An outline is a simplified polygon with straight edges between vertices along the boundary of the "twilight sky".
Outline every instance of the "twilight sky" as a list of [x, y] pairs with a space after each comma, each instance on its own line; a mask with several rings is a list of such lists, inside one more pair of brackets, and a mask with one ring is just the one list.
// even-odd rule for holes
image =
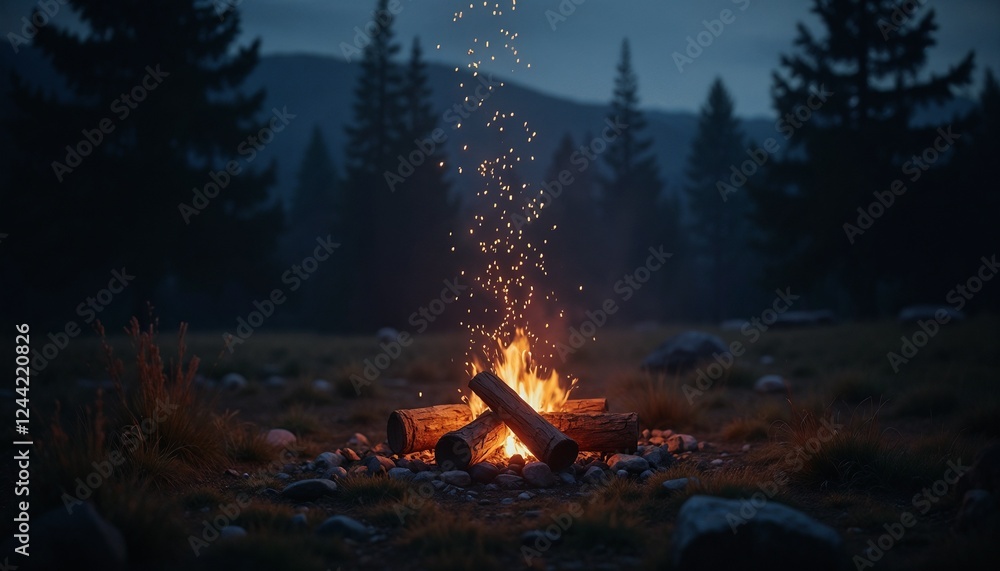
[[[609, 100], [621, 39], [630, 38], [643, 107], [694, 111], [702, 104], [714, 76], [721, 76], [735, 97], [737, 114], [744, 116], [770, 114], [769, 87], [781, 53], [790, 53], [797, 21], [816, 29], [817, 22], [809, 12], [810, 0], [715, 0], [680, 2], [676, 0], [521, 0], [514, 11], [508, 10], [514, 0], [492, 0], [488, 5], [440, 0], [394, 0], [399, 6], [396, 28], [399, 40], [407, 47], [415, 35], [420, 37], [428, 60], [464, 67], [471, 59], [466, 52], [474, 46], [473, 38], [492, 41], [489, 50], [479, 43], [478, 57], [498, 56], [492, 70], [512, 80], [555, 95], [598, 104]], [[215, 0], [238, 5], [243, 14], [244, 40], [260, 36], [263, 53], [310, 53], [343, 57], [342, 42], [354, 45], [355, 29], [371, 22], [375, 0]], [[913, 0], [918, 16], [933, 7], [939, 24], [938, 43], [930, 52], [929, 69], [942, 72], [972, 48], [976, 53], [976, 86], [964, 94], [974, 97], [985, 66], [1000, 72], [1000, 2], [993, 0]], [[733, 18], [701, 53], [679, 71], [671, 54], [686, 51], [687, 38], [705, 30], [702, 20], [717, 20], [724, 9], [732, 10]], [[4, 1], [0, 13], [4, 33], [17, 29], [18, 20], [36, 3], [29, 0]], [[520, 34], [515, 43], [522, 59], [519, 65], [503, 55], [501, 27]], [[553, 25], [545, 12], [559, 13], [561, 4], [567, 16]], [[453, 23], [454, 11], [463, 9], [463, 19]], [[502, 6], [502, 16], [492, 16], [493, 5]], [[57, 15], [56, 20], [69, 21], [69, 15]]]

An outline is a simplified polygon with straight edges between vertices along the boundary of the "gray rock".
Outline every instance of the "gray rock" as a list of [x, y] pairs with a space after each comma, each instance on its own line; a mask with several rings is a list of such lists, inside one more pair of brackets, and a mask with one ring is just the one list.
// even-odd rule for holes
[[674, 479], [666, 480], [661, 484], [663, 488], [668, 491], [679, 491], [685, 489], [689, 483], [698, 481], [698, 478], [678, 478]]
[[540, 488], [547, 488], [555, 485], [557, 481], [555, 476], [547, 464], [540, 462], [528, 462], [522, 469], [522, 477], [531, 485]]
[[285, 488], [280, 494], [285, 498], [294, 501], [312, 501], [325, 495], [329, 495], [335, 493], [337, 489], [337, 484], [331, 480], [327, 479], [308, 479], [292, 483]]
[[235, 525], [226, 525], [219, 530], [219, 539], [224, 540], [235, 539], [245, 537], [247, 536], [247, 531], [243, 527]]
[[356, 433], [348, 440], [347, 445], [353, 448], [365, 447], [369, 447], [369, 441], [366, 436], [360, 433]]
[[784, 378], [779, 375], [769, 374], [761, 377], [754, 383], [754, 390], [759, 393], [765, 394], [772, 393], [784, 393], [787, 389], [787, 384]]
[[374, 532], [369, 527], [350, 517], [343, 515], [334, 515], [321, 523], [316, 529], [316, 534], [327, 535], [337, 535], [360, 541], [368, 540]]
[[442, 481], [450, 485], [464, 487], [471, 485], [472, 481], [471, 477], [468, 472], [461, 470], [451, 470], [442, 473], [440, 477]]
[[365, 458], [365, 465], [368, 469], [370, 473], [387, 472], [396, 467], [395, 463], [390, 459], [386, 457], [378, 455], [373, 455]]
[[419, 472], [413, 476], [413, 480], [415, 483], [428, 482], [437, 480], [439, 473], [434, 471], [422, 471], [424, 472]]
[[528, 500], [533, 499], [534, 495], [528, 492], [522, 492], [516, 497], [520, 500]]
[[805, 569], [831, 571], [841, 568], [842, 554], [842, 539], [833, 529], [798, 511], [772, 501], [756, 507], [747, 500], [731, 500], [696, 494], [686, 501], [679, 512], [673, 537], [672, 552], [674, 567], [679, 571], [709, 569], [743, 569], [751, 561], [754, 568], [780, 571]]
[[667, 439], [666, 445], [670, 453], [678, 453], [698, 450], [698, 442], [693, 436], [685, 434], [674, 434]]
[[389, 478], [397, 480], [410, 480], [414, 479], [415, 474], [407, 468], [396, 467], [391, 469], [387, 472]]
[[502, 505], [512, 505], [514, 502], [514, 498], [502, 498], [499, 503]]
[[329, 470], [329, 469], [342, 466], [346, 459], [341, 455], [335, 452], [323, 452], [317, 456], [314, 462], [314, 469], [321, 472]]
[[430, 482], [436, 491], [442, 491], [450, 485], [441, 480], [434, 480]]
[[585, 483], [592, 484], [596, 484], [608, 481], [608, 477], [604, 470], [599, 466], [590, 466], [585, 473], [582, 479]]
[[243, 389], [247, 387], [248, 383], [245, 377], [238, 373], [232, 372], [222, 376], [221, 383], [225, 389], [234, 391]]
[[281, 448], [285, 448], [295, 443], [297, 438], [294, 434], [287, 430], [279, 428], [275, 428], [268, 431], [265, 438], [267, 443], [275, 447]]
[[626, 470], [622, 469], [616, 471], [616, 477], [619, 479], [628, 479], [629, 477], [629, 472]]
[[650, 465], [647, 460], [639, 456], [627, 454], [614, 454], [606, 461], [613, 471], [625, 470], [629, 472], [640, 473], [648, 469]]
[[381, 327], [376, 333], [376, 338], [381, 342], [387, 343], [396, 341], [400, 334], [400, 332], [394, 328], [390, 327]]
[[331, 383], [324, 379], [314, 379], [311, 384], [313, 389], [320, 392], [326, 393], [331, 392], [333, 387]]
[[305, 527], [307, 524], [307, 518], [306, 514], [302, 513], [298, 513], [293, 515], [290, 519], [290, 524], [294, 527]]
[[480, 462], [470, 467], [468, 471], [473, 481], [478, 483], [487, 484], [492, 482], [500, 472], [499, 468], [488, 462]]
[[502, 489], [519, 489], [523, 487], [524, 483], [524, 479], [520, 476], [509, 474], [500, 474], [495, 478], [493, 483]]
[[713, 358], [714, 355], [728, 354], [729, 350], [722, 340], [716, 336], [705, 332], [692, 330], [683, 332], [666, 340], [651, 353], [642, 363], [641, 368], [652, 371], [663, 371], [673, 374], [694, 368], [701, 361]]
[[278, 472], [280, 473], [276, 473], [274, 477], [279, 480], [284, 481], [290, 480], [291, 476], [287, 473], [283, 472]]
[[674, 464], [676, 461], [668, 449], [662, 446], [648, 446], [640, 456], [649, 464], [649, 468], [667, 468]]
[[347, 477], [347, 470], [342, 467], [336, 467], [329, 470], [329, 473], [324, 473], [327, 479], [338, 479]]
[[714, 459], [709, 462], [710, 465], [717, 466], [721, 466], [724, 462], [724, 460], [720, 458], [716, 459]]
[[560, 471], [557, 475], [558, 478], [562, 483], [571, 485], [576, 483], [576, 479], [574, 475], [567, 471]]
[[[126, 543], [120, 531], [106, 520], [88, 503], [72, 506], [70, 511], [63, 507], [56, 508], [31, 519], [30, 569], [86, 569], [117, 570], [125, 568], [127, 557]], [[12, 537], [4, 545], [6, 553], [11, 553], [17, 544]]]

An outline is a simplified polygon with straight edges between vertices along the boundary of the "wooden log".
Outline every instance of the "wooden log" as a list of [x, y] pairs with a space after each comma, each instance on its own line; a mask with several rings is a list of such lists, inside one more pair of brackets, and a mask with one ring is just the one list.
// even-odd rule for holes
[[607, 452], [635, 452], [639, 435], [639, 423], [637, 413], [583, 413], [555, 412], [553, 413], [542, 413], [543, 418], [578, 444], [580, 451]]
[[508, 429], [495, 412], [487, 411], [468, 424], [458, 429], [442, 435], [435, 446], [435, 461], [440, 470], [464, 470], [492, 454], [505, 443], [508, 433]]
[[448, 404], [421, 408], [396, 410], [390, 413], [387, 424], [387, 438], [390, 449], [395, 453], [400, 455], [433, 448], [442, 435], [465, 426], [472, 420], [472, 412], [467, 404]]
[[482, 371], [469, 382], [469, 386], [499, 417], [521, 441], [536, 458], [550, 466], [555, 471], [569, 467], [576, 459], [579, 449], [577, 443], [558, 430], [547, 421], [502, 380], [490, 371]]
[[[400, 455], [425, 450], [434, 449], [441, 438], [447, 433], [461, 429], [473, 420], [471, 412], [467, 404], [450, 404], [411, 409], [400, 409], [390, 413], [387, 424], [388, 445], [393, 452]], [[602, 412], [607, 410], [607, 400], [602, 398], [568, 400], [562, 410], [576, 412]], [[489, 450], [480, 455], [480, 459], [493, 451]]]

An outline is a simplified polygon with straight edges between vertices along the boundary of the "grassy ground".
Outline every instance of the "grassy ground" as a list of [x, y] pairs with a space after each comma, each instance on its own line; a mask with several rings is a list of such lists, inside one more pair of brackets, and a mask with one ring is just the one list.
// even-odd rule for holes
[[[669, 540], [680, 504], [694, 492], [744, 499], [766, 489], [771, 500], [792, 505], [832, 526], [844, 537], [849, 557], [860, 553], [906, 510], [916, 515], [916, 524], [875, 566], [884, 569], [932, 568], [944, 561], [955, 568], [998, 555], [995, 543], [951, 534], [957, 499], [951, 488], [922, 511], [913, 496], [943, 477], [949, 460], [969, 464], [977, 451], [1000, 436], [1000, 354], [995, 349], [1000, 319], [983, 317], [946, 327], [895, 373], [886, 356], [913, 330], [888, 322], [837, 325], [813, 329], [769, 330], [753, 343], [737, 331], [708, 330], [748, 348], [707, 387], [694, 372], [678, 376], [651, 376], [638, 371], [637, 364], [657, 344], [684, 326], [651, 331], [603, 330], [556, 369], [580, 379], [577, 397], [608, 396], [613, 411], [638, 411], [644, 428], [683, 431], [710, 445], [644, 482], [618, 481], [603, 487], [558, 487], [506, 506], [500, 502], [512, 493], [480, 490], [477, 503], [440, 493], [425, 499], [406, 484], [382, 479], [351, 478], [338, 494], [305, 508], [258, 492], [284, 486], [272, 477], [281, 462], [311, 460], [318, 453], [343, 447], [356, 431], [375, 443], [385, 441], [385, 420], [392, 409], [459, 402], [466, 380], [464, 335], [421, 335], [360, 396], [349, 379], [381, 352], [375, 339], [258, 332], [229, 354], [218, 335], [190, 334], [180, 355], [176, 332], [163, 332], [153, 341], [138, 330], [107, 340], [122, 366], [108, 375], [101, 340], [78, 338], [32, 383], [32, 420], [40, 455], [32, 509], [61, 506], [60, 496], [96, 460], [129, 443], [127, 459], [93, 494], [97, 509], [123, 531], [136, 569], [210, 568], [271, 569], [398, 569], [609, 568], [669, 568]], [[187, 538], [224, 505], [249, 497], [233, 522], [249, 530], [249, 538], [214, 542], [195, 556]], [[307, 530], [332, 514], [346, 514], [378, 528], [378, 540], [366, 544], [318, 536], [303, 529], [297, 514], [304, 514]], [[129, 441], [121, 428], [156, 413], [156, 403], [164, 399], [182, 405], [150, 434]], [[299, 437], [298, 458], [279, 460], [261, 438], [262, 431], [279, 426]], [[791, 384], [787, 394], [761, 396], [752, 391], [753, 380], [766, 373], [782, 374]], [[204, 386], [194, 374], [216, 379], [231, 371], [243, 374], [251, 383], [237, 392]], [[521, 543], [522, 533], [561, 524], [557, 541]], [[696, 475], [699, 483], [672, 495], [659, 486], [666, 479]], [[311, 386], [316, 378], [328, 379], [334, 390], [325, 393]], [[265, 380], [276, 373], [288, 381], [281, 387], [268, 387]], [[824, 422], [841, 427], [829, 439]]]

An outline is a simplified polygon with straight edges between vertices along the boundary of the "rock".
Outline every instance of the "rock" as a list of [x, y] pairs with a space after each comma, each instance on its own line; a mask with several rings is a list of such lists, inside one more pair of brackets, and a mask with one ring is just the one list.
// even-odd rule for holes
[[441, 480], [434, 480], [430, 482], [436, 491], [441, 491], [450, 486]]
[[279, 480], [284, 481], [291, 479], [291, 477], [288, 473], [282, 472], [278, 472], [280, 473], [276, 473], [274, 477]]
[[438, 478], [439, 474], [433, 471], [425, 471], [417, 473], [413, 477], [413, 481], [417, 483], [434, 481]]
[[651, 446], [644, 450], [641, 456], [648, 464], [652, 468], [667, 468], [674, 464], [676, 461], [668, 449], [661, 446]]
[[654, 475], [654, 472], [651, 470], [645, 470], [647, 471], [643, 471], [639, 476], [639, 478], [642, 482], [646, 480]]
[[[751, 561], [754, 568], [778, 571], [807, 569], [833, 571], [841, 568], [842, 554], [842, 539], [833, 529], [798, 511], [773, 501], [760, 506], [752, 517], [745, 519], [740, 515], [746, 501], [725, 499], [697, 494], [686, 501], [679, 512], [673, 537], [672, 552], [674, 567], [679, 571], [709, 569], [743, 569]], [[741, 523], [734, 530], [733, 521]]]
[[508, 473], [520, 476], [522, 476], [523, 464], [510, 464], [508, 468], [503, 473]]
[[330, 470], [328, 474], [324, 473], [326, 478], [333, 479], [346, 478], [348, 474], [345, 468], [341, 467], [335, 467]]
[[751, 449], [751, 445], [749, 444], [744, 444], [741, 449], [743, 452], [747, 452]]
[[965, 319], [965, 313], [946, 305], [914, 305], [903, 308], [898, 315], [897, 320], [900, 324], [907, 325], [915, 324], [919, 321], [933, 320], [943, 323], [950, 321], [961, 321]]
[[660, 345], [642, 362], [641, 368], [652, 371], [663, 371], [673, 374], [694, 368], [701, 361], [713, 358], [714, 355], [728, 354], [729, 350], [722, 340], [716, 336], [705, 332], [691, 330], [683, 332], [666, 340]]
[[294, 527], [305, 527], [308, 522], [306, 514], [302, 513], [297, 513], [292, 516], [289, 521], [290, 525]]
[[629, 473], [627, 470], [621, 469], [617, 470], [615, 474], [618, 479], [628, 479], [629, 477]]
[[488, 462], [479, 462], [469, 468], [468, 472], [473, 481], [478, 483], [487, 484], [492, 482], [500, 472], [499, 468]]
[[558, 478], [562, 483], [572, 485], [576, 483], [576, 479], [574, 475], [567, 471], [562, 471], [557, 474]]
[[955, 530], [961, 532], [973, 532], [996, 528], [1000, 518], [997, 499], [992, 493], [981, 489], [974, 489], [965, 493], [962, 504], [956, 517]]
[[512, 505], [514, 502], [514, 498], [504, 498], [500, 500], [500, 504], [503, 505]]
[[596, 484], [608, 481], [608, 477], [604, 470], [599, 466], [590, 466], [585, 473], [582, 479], [585, 483], [592, 484]]
[[243, 389], [247, 387], [248, 383], [245, 377], [238, 373], [232, 372], [222, 376], [221, 383], [225, 389], [234, 391]]
[[335, 493], [337, 489], [337, 484], [331, 480], [327, 479], [306, 479], [288, 485], [280, 494], [285, 498], [294, 501], [302, 502], [315, 500], [325, 495], [329, 495]]
[[472, 484], [472, 479], [468, 472], [461, 470], [451, 470], [442, 473], [440, 477], [442, 481], [448, 484], [461, 487], [466, 487]]
[[522, 477], [531, 485], [540, 488], [547, 488], [555, 485], [557, 480], [550, 468], [547, 464], [540, 462], [530, 462], [525, 465], [522, 470]]
[[670, 453], [678, 453], [698, 450], [698, 442], [693, 436], [685, 434], [674, 434], [667, 439], [666, 445]]
[[547, 537], [545, 531], [541, 530], [529, 530], [522, 533], [520, 537], [521, 544], [525, 546], [548, 545], [561, 542], [562, 534], [558, 534], [557, 539], [553, 541], [551, 538]]
[[698, 481], [694, 478], [677, 478], [675, 479], [666, 480], [662, 483], [662, 487], [666, 490], [671, 492], [676, 491], [683, 490], [692, 481]]
[[282, 448], [286, 448], [295, 443], [297, 439], [293, 433], [287, 430], [279, 428], [268, 430], [265, 438], [267, 443], [275, 447]]
[[360, 433], [356, 433], [348, 440], [347, 445], [350, 447], [355, 448], [368, 447], [370, 446], [369, 441], [366, 436]]
[[709, 462], [710, 465], [716, 466], [720, 466], [724, 463], [724, 459], [718, 458], [720, 459], [714, 459]]
[[523, 467], [526, 463], [523, 457], [519, 454], [515, 454], [508, 460], [508, 466], [519, 465]]
[[765, 394], [770, 393], [785, 393], [787, 390], [787, 383], [780, 375], [771, 374], [760, 377], [754, 384], [754, 390], [759, 393]]
[[649, 462], [642, 457], [628, 454], [614, 454], [606, 461], [613, 471], [625, 470], [629, 472], [640, 473], [649, 468]]
[[240, 538], [247, 536], [247, 531], [243, 527], [235, 525], [227, 525], [219, 529], [219, 539], [224, 540]]
[[400, 332], [394, 328], [390, 327], [381, 327], [376, 333], [376, 337], [380, 342], [387, 343], [394, 342], [398, 339]]
[[369, 539], [373, 532], [369, 527], [350, 517], [343, 515], [334, 515], [321, 523], [316, 529], [316, 533], [322, 535], [338, 535], [355, 540], [362, 541]]
[[391, 469], [387, 472], [389, 478], [396, 480], [411, 480], [414, 478], [415, 474], [407, 468], [396, 467]]
[[386, 457], [378, 455], [373, 455], [366, 458], [364, 462], [370, 473], [388, 472], [390, 470], [396, 468], [395, 463], [390, 459]]
[[278, 389], [283, 388], [286, 384], [286, 380], [282, 377], [278, 375], [271, 375], [265, 382], [265, 386], [270, 389]]
[[534, 495], [528, 492], [521, 492], [517, 497], [518, 499], [523, 501], [533, 499]]
[[775, 360], [773, 356], [769, 355], [761, 355], [758, 362], [762, 365], [768, 366], [774, 364]]
[[333, 387], [331, 383], [324, 379], [316, 379], [312, 381], [311, 385], [314, 390], [325, 393], [331, 392]]
[[343, 456], [335, 452], [324, 452], [319, 454], [314, 461], [314, 470], [322, 472], [337, 467], [342, 466], [345, 460]]
[[344, 448], [339, 450], [339, 452], [347, 461], [354, 462], [361, 460], [359, 456], [353, 449], [349, 448]]
[[[69, 511], [62, 506], [32, 518], [30, 531], [32, 541], [30, 547], [30, 569], [108, 569], [117, 570], [125, 568], [127, 557], [126, 543], [120, 531], [101, 516], [90, 503], [74, 504]], [[8, 539], [4, 546], [4, 554], [13, 553], [14, 539]]]
[[500, 487], [502, 489], [519, 489], [523, 487], [524, 483], [524, 479], [520, 476], [508, 474], [500, 474], [495, 478], [493, 483]]

